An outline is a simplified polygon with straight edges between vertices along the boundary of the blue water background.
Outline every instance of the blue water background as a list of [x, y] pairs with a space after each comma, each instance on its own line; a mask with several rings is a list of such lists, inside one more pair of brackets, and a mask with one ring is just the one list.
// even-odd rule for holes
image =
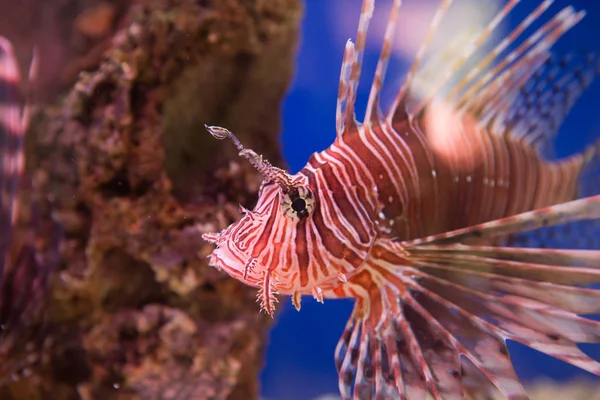
[[[291, 170], [295, 172], [302, 168], [312, 153], [328, 147], [335, 138], [335, 108], [340, 65], [345, 42], [349, 38], [354, 38], [361, 5], [360, 0], [306, 0], [300, 45], [298, 49], [295, 78], [283, 106], [284, 118], [282, 137], [285, 158]], [[308, 400], [327, 393], [337, 393], [337, 377], [333, 357], [334, 349], [352, 308], [352, 302], [327, 300], [321, 305], [308, 297], [303, 299], [301, 312], [296, 312], [286, 297], [282, 303], [280, 312], [271, 333], [261, 380], [263, 397], [270, 400]], [[565, 156], [581, 150], [585, 145], [600, 136], [600, 81], [596, 81], [578, 102], [563, 126], [556, 142], [557, 156]], [[535, 351], [511, 343], [510, 349], [518, 374], [526, 381], [547, 377], [557, 381], [583, 377], [592, 379], [592, 375]], [[598, 52], [600, 48], [600, 1], [564, 1], [558, 0], [551, 10], [557, 10], [570, 3], [578, 9], [586, 9], [589, 13], [580, 24], [558, 43], [559, 50], [573, 48]], [[366, 52], [362, 83], [358, 92], [357, 111], [360, 115], [364, 109], [380, 47], [371, 47]], [[409, 60], [395, 59], [388, 76], [392, 84], [399, 81]], [[518, 6], [510, 19], [512, 26], [532, 8], [532, 1], [525, 1], [523, 6]], [[600, 346], [584, 346], [584, 351], [600, 360]], [[377, 7], [390, 8], [391, 0], [377, 0]], [[342, 18], [352, 23], [340, 23]], [[404, 0], [408, 3], [421, 0]]]

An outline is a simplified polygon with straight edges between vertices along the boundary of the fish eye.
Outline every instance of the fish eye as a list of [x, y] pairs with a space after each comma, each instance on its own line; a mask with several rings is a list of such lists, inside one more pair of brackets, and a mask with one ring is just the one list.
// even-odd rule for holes
[[305, 212], [306, 208], [306, 203], [305, 199], [299, 197], [295, 199], [294, 199], [291, 204], [291, 208], [297, 213], [301, 213]]
[[312, 191], [307, 187], [302, 186], [293, 189], [288, 192], [283, 194], [283, 210], [287, 216], [293, 219], [300, 220], [308, 216], [313, 211], [315, 203]]

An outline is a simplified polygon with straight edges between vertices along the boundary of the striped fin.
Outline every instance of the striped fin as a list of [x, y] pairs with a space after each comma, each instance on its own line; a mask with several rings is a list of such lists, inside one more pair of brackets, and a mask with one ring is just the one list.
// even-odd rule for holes
[[[499, 58], [523, 33], [527, 29], [550, 7], [554, 0], [545, 0], [538, 5], [526, 18], [522, 20], [518, 26], [501, 40], [486, 57], [481, 60], [453, 87], [450, 90], [446, 97], [446, 100], [455, 102], [457, 96], [461, 93], [468, 94], [467, 97], [476, 92], [489, 82], [501, 70], [508, 66], [512, 57], [516, 58], [526, 50], [524, 46], [511, 53], [511, 57], [507, 57], [501, 60]], [[465, 89], [470, 91], [465, 93]]]
[[[511, 32], [502, 39], [488, 55], [477, 62], [476, 58], [500, 24], [521, 0], [511, 0], [495, 15], [486, 27], [466, 41], [461, 48], [453, 49], [454, 56], [447, 54], [455, 45], [450, 41], [445, 53], [443, 67], [433, 83], [429, 83], [427, 71], [431, 71], [432, 63], [425, 63], [426, 56], [453, 1], [443, 0], [436, 11], [424, 40], [386, 117], [390, 123], [418, 116], [436, 99], [441, 98], [454, 107], [474, 115], [487, 127], [493, 120], [495, 130], [503, 134], [511, 127], [511, 134], [528, 137], [530, 141], [538, 141], [542, 138], [548, 139], [554, 134], [574, 102], [590, 83], [593, 68], [591, 59], [586, 59], [587, 65], [581, 66], [559, 64], [565, 70], [552, 82], [546, 82], [546, 88], [552, 92], [541, 92], [536, 100], [530, 99], [531, 106], [525, 118], [520, 118], [518, 127], [514, 125], [515, 104], [525, 97], [526, 90], [536, 78], [544, 75], [539, 71], [550, 57], [549, 50], [554, 43], [582, 19], [585, 13], [576, 11], [570, 6], [566, 7], [528, 37], [515, 50], [505, 54], [510, 45], [518, 41], [526, 30], [544, 14], [554, 0], [547, 0], [542, 2]], [[354, 104], [361, 73], [364, 50], [369, 23], [373, 14], [374, 0], [363, 0], [362, 8], [355, 46], [350, 40], [346, 45], [340, 78], [337, 107], [337, 131], [339, 136], [358, 124], [355, 118]], [[380, 108], [380, 96], [390, 58], [401, 0], [394, 0], [390, 13], [383, 44], [371, 88], [364, 119], [364, 123], [383, 122], [383, 114]], [[426, 92], [416, 87], [422, 79], [428, 80]], [[543, 116], [553, 114], [553, 121], [544, 121]], [[556, 86], [560, 87], [560, 94], [555, 93]]]
[[[355, 103], [358, 84], [360, 80], [364, 52], [369, 24], [373, 14], [375, 0], [363, 0], [355, 46], [350, 40], [346, 45], [340, 78], [337, 106], [337, 119], [338, 135], [343, 134], [359, 124], [355, 117]], [[390, 59], [398, 14], [401, 4], [401, 0], [394, 0], [385, 33], [384, 42], [372, 84], [364, 120], [365, 123], [370, 123], [375, 121], [382, 122], [383, 118], [379, 103], [381, 91]], [[394, 103], [393, 109], [398, 108], [410, 91], [411, 81], [418, 69], [429, 44], [434, 38], [437, 29], [453, 0], [443, 0], [435, 15], [426, 38], [414, 62], [407, 75], [405, 82], [399, 92]], [[347, 69], [352, 60], [349, 75]]]
[[[426, 54], [452, 1], [443, 1], [438, 8], [425, 39], [387, 116], [392, 123], [421, 116], [430, 104], [439, 99], [462, 112], [466, 112], [476, 117], [482, 126], [503, 135], [507, 133], [522, 138], [528, 143], [543, 144], [555, 134], [560, 124], [575, 101], [591, 81], [595, 67], [590, 57], [579, 65], [559, 63], [560, 73], [552, 72], [552, 81], [545, 80], [536, 82], [536, 78], [544, 76], [544, 69], [552, 70], [552, 62], [545, 64], [551, 55], [549, 50], [559, 39], [582, 19], [585, 13], [576, 11], [570, 6], [564, 8], [529, 36], [523, 39], [523, 35], [533, 23], [537, 21], [552, 4], [553, 0], [543, 1], [511, 32], [503, 37], [486, 56], [481, 57], [484, 46], [488, 46], [501, 21], [505, 19], [520, 1], [512, 0], [505, 5], [480, 32], [464, 42], [462, 47], [454, 51], [454, 56], [445, 57], [443, 67], [433, 80], [420, 75], [431, 69], [423, 66]], [[519, 101], [528, 101], [529, 108], [516, 106]], [[511, 45], [521, 41], [515, 49], [506, 54]], [[547, 115], [553, 115], [548, 121], [543, 118]], [[533, 92], [527, 93], [532, 86], [536, 87]], [[520, 113], [519, 119], [515, 120], [515, 113]], [[376, 73], [375, 83], [380, 81]]]
[[600, 266], [598, 260], [599, 252], [591, 250], [558, 250], [452, 245], [446, 246], [423, 246], [410, 252], [410, 258], [417, 266], [436, 275], [443, 275], [463, 285], [492, 293], [500, 291], [525, 297], [536, 299], [573, 313], [584, 314], [600, 313], [600, 291], [576, 287], [571, 285], [584, 285], [600, 282]]
[[487, 26], [463, 45], [463, 47], [455, 50], [456, 57], [448, 63], [440, 68], [442, 74], [438, 73], [441, 77], [436, 79], [435, 83], [423, 96], [419, 103], [411, 113], [415, 115], [421, 112], [428, 104], [432, 102], [435, 96], [443, 90], [444, 86], [449, 84], [466, 64], [469, 59], [482, 47], [491, 36], [500, 23], [505, 19], [520, 0], [510, 0], [492, 19]]
[[355, 103], [360, 79], [368, 29], [369, 24], [373, 14], [374, 4], [375, 0], [363, 0], [362, 8], [358, 26], [358, 30], [355, 44], [348, 40], [345, 48], [339, 87], [336, 118], [337, 122], [337, 130], [338, 136], [342, 136], [344, 133], [358, 125], [355, 115]]
[[[543, 302], [541, 298], [532, 299], [522, 296], [509, 294], [501, 290], [499, 285], [495, 285], [496, 292], [492, 293], [488, 292], [488, 286], [467, 285], [453, 274], [440, 274], [419, 268], [411, 271], [415, 280], [411, 285], [415, 291], [430, 299], [429, 309], [445, 309], [444, 313], [451, 311], [452, 315], [462, 315], [467, 320], [475, 322], [473, 336], [469, 339], [479, 342], [486, 336], [481, 333], [492, 333], [499, 338], [514, 340], [600, 376], [600, 363], [586, 356], [577, 348], [576, 343], [600, 343], [600, 323], [581, 317], [576, 314]], [[417, 260], [414, 265], [418, 267], [424, 263]], [[499, 347], [499, 352], [504, 353], [506, 348]], [[506, 394], [506, 390], [499, 386]], [[491, 277], [493, 284], [495, 278]]]
[[507, 242], [510, 246], [536, 248], [534, 247], [552, 248], [563, 247], [571, 249], [596, 249], [600, 248], [600, 220], [584, 220], [557, 226], [539, 228], [530, 232], [525, 232], [511, 235]]
[[[444, 307], [480, 323], [482, 327], [505, 339], [511, 339], [600, 376], [600, 364], [586, 355], [577, 347], [577, 343], [600, 343], [600, 323], [579, 315], [600, 313], [600, 290], [579, 286], [600, 283], [600, 250], [580, 250], [496, 247], [465, 244], [475, 237], [492, 238], [522, 229], [586, 219], [600, 219], [600, 196], [575, 201], [456, 231], [452, 233], [405, 243], [401, 250], [415, 270], [405, 273], [413, 276], [415, 290], [433, 301], [432, 307]], [[496, 384], [505, 394], [506, 390]]]
[[[491, 389], [482, 383], [476, 385], [474, 370], [478, 371], [508, 399], [528, 399], [527, 395], [514, 371], [506, 344], [508, 338], [600, 376], [600, 363], [587, 356], [577, 347], [577, 343], [600, 343], [600, 323], [580, 315], [600, 313], [600, 290], [581, 287], [600, 282], [600, 250], [520, 248], [476, 244], [482, 239], [498, 239], [518, 231], [574, 221], [600, 218], [600, 195], [541, 209], [443, 234], [405, 242], [378, 241], [364, 269], [349, 278], [348, 284], [366, 289], [356, 291], [358, 298], [355, 309], [336, 351], [336, 358], [340, 376], [340, 387], [344, 399], [373, 398], [424, 398], [426, 391], [436, 399], [458, 399], [468, 392], [476, 398], [491, 396]], [[383, 371], [380, 380], [365, 372], [378, 367]], [[470, 365], [458, 360], [460, 356], [468, 358]]]
[[403, 242], [404, 246], [408, 249], [418, 245], [429, 244], [459, 243], [471, 239], [494, 238], [543, 227], [563, 224], [576, 221], [600, 219], [600, 194], [552, 206], [481, 224], [419, 239]]
[[[423, 382], [428, 382], [435, 393], [443, 392], [447, 399], [461, 398], [459, 357], [451, 352], [449, 344], [439, 341], [439, 335], [434, 330], [431, 335], [422, 335], [431, 331], [427, 327], [428, 322], [422, 318], [418, 318], [410, 306], [403, 306], [397, 300], [397, 293], [380, 291], [371, 291], [368, 299], [359, 299], [336, 350], [336, 363], [340, 376], [339, 388], [343, 399], [387, 399], [392, 398], [411, 399], [424, 399], [429, 389]], [[370, 307], [380, 311], [367, 317], [363, 311]], [[421, 325], [417, 335], [413, 329], [415, 316]], [[440, 389], [432, 383], [438, 379], [443, 382]], [[385, 303], [385, 308], [377, 307]], [[446, 371], [453, 371], [450, 375]]]
[[18, 67], [11, 44], [7, 39], [0, 37], [0, 158], [2, 162], [0, 174], [0, 282], [5, 267], [12, 236], [12, 227], [16, 213], [16, 197], [19, 180], [23, 171], [23, 163], [22, 146], [26, 125], [21, 108], [21, 98], [19, 92], [20, 77]]
[[380, 108], [380, 99], [381, 91], [387, 70], [392, 51], [393, 40], [396, 33], [396, 25], [400, 7], [401, 5], [401, 0], [394, 0], [385, 32], [384, 41], [383, 45], [376, 69], [370, 92], [364, 119], [365, 123], [375, 120], [373, 113], [374, 110], [378, 121], [382, 121], [382, 112]]
[[[460, 355], [466, 356], [484, 375], [510, 399], [527, 399], [526, 394], [514, 372], [505, 343], [505, 337], [500, 330], [477, 315], [473, 316], [421, 283], [421, 276], [415, 277], [419, 270], [394, 263], [398, 244], [388, 243], [384, 245], [391, 256], [387, 261], [387, 253], [373, 261], [367, 270], [352, 277], [350, 282], [370, 287], [368, 297], [357, 301], [352, 317], [337, 348], [336, 359], [340, 375], [340, 388], [343, 399], [385, 398], [424, 399], [427, 392], [437, 399], [463, 399], [462, 372]], [[384, 379], [373, 379], [373, 374], [367, 371], [381, 369]], [[380, 364], [374, 363], [375, 359], [386, 360]], [[377, 349], [382, 355], [374, 356]]]
[[[24, 100], [20, 92], [21, 81], [17, 64], [10, 41], [0, 36], [0, 158], [2, 162], [0, 168], [0, 356], [9, 358], [10, 362], [0, 361], [0, 383], [16, 377], [22, 369], [27, 367], [37, 360], [36, 351], [43, 342], [43, 328], [39, 326], [40, 317], [51, 277], [58, 267], [60, 260], [61, 226], [52, 218], [48, 202], [39, 200], [33, 193], [31, 219], [20, 235], [13, 240], [13, 228], [17, 218], [18, 194], [24, 173], [23, 139], [29, 123], [30, 111], [29, 105], [22, 106]], [[34, 53], [29, 73], [29, 82], [33, 81], [37, 72], [37, 59]]]
[[[489, 54], [478, 61], [479, 54], [491, 39], [498, 26], [521, 0], [510, 0], [478, 34], [473, 35], [458, 49], [451, 41], [444, 52], [444, 64], [436, 63], [441, 71], [434, 80], [429, 79], [433, 62], [425, 63], [427, 53], [453, 0], [443, 0], [436, 11], [425, 38], [386, 117], [390, 124], [422, 115], [429, 105], [440, 99], [452, 107], [477, 117], [482, 126], [499, 135], [510, 134], [536, 147], [547, 144], [554, 135], [575, 101], [590, 84], [598, 70], [597, 58], [589, 54], [582, 57], [565, 56], [556, 64], [549, 50], [558, 40], [584, 17], [584, 11], [576, 12], [570, 5], [564, 8], [507, 54], [509, 47], [520, 40], [529, 27], [540, 18], [554, 1], [548, 0], [542, 2], [511, 32], [498, 42]], [[337, 128], [338, 136], [358, 125], [355, 118], [354, 105], [358, 83], [360, 79], [367, 30], [373, 12], [374, 0], [363, 0], [356, 45], [349, 41], [344, 52], [337, 106]], [[394, 0], [385, 33], [384, 41], [372, 84], [364, 119], [364, 123], [383, 122], [383, 114], [380, 108], [380, 96], [390, 57], [401, 0]]]
[[346, 113], [350, 81], [352, 68], [355, 58], [355, 48], [351, 40], [348, 40], [345, 47], [341, 70], [340, 74], [340, 78], [336, 108], [336, 131], [338, 136], [342, 136], [345, 130], [347, 118]]
[[490, 127], [490, 131], [500, 134], [508, 131], [513, 138], [521, 139], [528, 145], [548, 144], [553, 140], [569, 111], [581, 95], [589, 86], [600, 72], [600, 58], [595, 54], [585, 54], [578, 51], [565, 54], [554, 54], [546, 60], [543, 66], [537, 70], [521, 88], [516, 96], [510, 101], [510, 106], [504, 114], [496, 116]]
[[[452, 101], [475, 115], [480, 115], [487, 110], [493, 110], [500, 111], [498, 100], [514, 94], [543, 64], [550, 55], [549, 50], [557, 40], [580, 21], [584, 17], [584, 12], [575, 12], [573, 8], [569, 6], [564, 8], [552, 18], [539, 28], [516, 48], [504, 57], [502, 55], [509, 44], [514, 43], [526, 28], [546, 10], [543, 3], [510, 34], [494, 48], [489, 56], [482, 60], [483, 64], [476, 67], [471, 74], [467, 74], [464, 80], [458, 84], [462, 89], [459, 94], [454, 90], [455, 96]], [[489, 102], [495, 99], [492, 107]], [[500, 93], [505, 97], [497, 97]]]
[[389, 121], [393, 124], [398, 119], [403, 120], [407, 117], [412, 118], [415, 114], [406, 109], [408, 100], [414, 94], [413, 87], [415, 77], [424, 59], [425, 55], [435, 36], [445, 15], [446, 15], [452, 3], [452, 0], [442, 0], [436, 11], [430, 24], [424, 40], [420, 47], [400, 89], [386, 118]]

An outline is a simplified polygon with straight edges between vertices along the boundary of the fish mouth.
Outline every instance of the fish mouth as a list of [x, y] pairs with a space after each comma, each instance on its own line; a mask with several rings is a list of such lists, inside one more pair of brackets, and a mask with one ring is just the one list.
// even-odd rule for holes
[[233, 278], [251, 286], [258, 286], [261, 278], [256, 274], [256, 270], [260, 270], [260, 265], [257, 260], [234, 244], [232, 240], [223, 232], [218, 233], [206, 233], [202, 235], [203, 239], [216, 246], [209, 256], [209, 265], [221, 271], [225, 272]]
[[202, 234], [201, 238], [211, 244], [218, 245], [221, 235], [222, 232], [208, 232]]

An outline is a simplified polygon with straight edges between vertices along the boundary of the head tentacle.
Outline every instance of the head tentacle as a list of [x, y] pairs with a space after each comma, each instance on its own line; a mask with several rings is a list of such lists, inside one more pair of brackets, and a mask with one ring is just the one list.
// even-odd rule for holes
[[276, 183], [280, 186], [285, 193], [289, 192], [299, 185], [294, 181], [293, 177], [283, 169], [274, 166], [268, 161], [251, 149], [244, 148], [238, 138], [229, 130], [222, 127], [205, 125], [205, 127], [212, 136], [219, 140], [230, 139], [239, 151], [239, 155], [247, 159], [255, 168], [255, 169], [267, 179]]

